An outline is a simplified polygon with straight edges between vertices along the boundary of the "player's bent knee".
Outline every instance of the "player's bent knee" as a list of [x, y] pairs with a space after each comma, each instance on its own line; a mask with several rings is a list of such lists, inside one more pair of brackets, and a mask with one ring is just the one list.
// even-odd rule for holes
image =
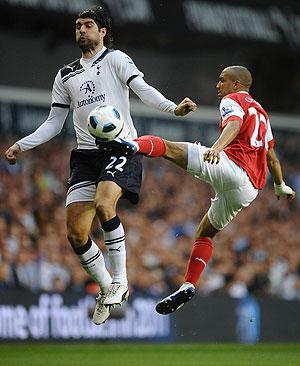
[[101, 222], [103, 222], [107, 221], [116, 215], [116, 211], [112, 204], [112, 202], [107, 200], [103, 200], [100, 202], [96, 202], [95, 205], [96, 211], [99, 218]]
[[199, 226], [196, 232], [195, 238], [197, 239], [201, 237], [207, 237], [211, 239], [217, 234], [220, 230], [219, 230], [213, 226], [209, 219], [208, 214], [206, 214], [203, 218], [199, 225]]
[[77, 248], [82, 246], [85, 245], [88, 239], [88, 235], [84, 232], [75, 231], [71, 230], [68, 230], [67, 235], [68, 240], [71, 245], [73, 248]]
[[95, 206], [97, 214], [98, 213], [103, 214], [108, 211], [110, 211], [112, 206], [111, 201], [103, 199], [101, 201], [97, 202], [95, 202]]

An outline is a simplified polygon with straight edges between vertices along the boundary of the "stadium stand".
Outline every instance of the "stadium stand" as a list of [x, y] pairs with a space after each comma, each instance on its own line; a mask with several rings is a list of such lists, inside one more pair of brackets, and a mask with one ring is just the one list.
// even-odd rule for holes
[[[81, 268], [66, 239], [64, 210], [65, 184], [68, 173], [68, 158], [73, 141], [63, 139], [48, 143], [23, 155], [16, 166], [8, 166], [1, 155], [0, 166], [0, 286], [1, 293], [10, 288], [24, 288], [34, 292], [62, 292], [68, 289], [80, 292], [92, 284]], [[163, 160], [144, 160], [145, 169], [142, 193], [140, 204], [134, 208], [128, 204], [122, 206], [120, 213], [127, 231], [128, 273], [131, 290], [159, 296], [171, 289], [175, 289], [181, 283], [193, 238], [193, 232], [199, 220], [208, 207], [212, 192], [209, 187]], [[224, 293], [238, 299], [251, 291], [259, 295], [266, 294], [286, 299], [300, 299], [299, 200], [291, 204], [287, 202], [278, 202], [269, 183], [253, 204], [243, 212], [217, 237], [213, 259], [198, 287], [199, 293], [205, 296], [214, 293]], [[300, 179], [298, 142], [299, 134], [277, 133], [278, 146], [287, 179], [296, 189], [300, 198]], [[104, 250], [99, 223], [94, 221], [93, 237]], [[1, 140], [1, 152], [9, 145], [9, 141]]]

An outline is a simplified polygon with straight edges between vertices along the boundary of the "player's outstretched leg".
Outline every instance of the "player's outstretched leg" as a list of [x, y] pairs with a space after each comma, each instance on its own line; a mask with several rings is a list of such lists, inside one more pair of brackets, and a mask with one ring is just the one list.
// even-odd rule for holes
[[138, 138], [133, 141], [133, 142], [137, 147], [137, 152], [144, 155], [148, 157], [163, 157], [166, 151], [166, 146], [165, 142], [161, 137], [157, 136], [150, 135], [146, 135]]
[[162, 300], [158, 303], [156, 307], [156, 311], [161, 314], [168, 314], [173, 312], [182, 307], [186, 303], [192, 299], [195, 293], [195, 286], [198, 281], [201, 274], [212, 255], [212, 242], [209, 238], [205, 237], [199, 237], [195, 242], [190, 256], [185, 275], [185, 281], [183, 285], [175, 292]]
[[125, 140], [121, 138], [117, 138], [117, 139], [113, 141], [114, 145], [113, 144], [114, 152], [126, 156], [131, 156], [137, 153], [144, 155], [148, 157], [160, 157], [164, 155], [166, 151], [166, 146], [164, 141], [161, 137], [149, 135], [145, 135], [138, 138], [132, 141]]
[[121, 156], [131, 157], [137, 153], [138, 147], [135, 146], [135, 142], [133, 141], [128, 141], [121, 138], [116, 138], [115, 140], [108, 142], [98, 141], [96, 138], [95, 142], [99, 150], [102, 152], [108, 153], [116, 155]]
[[192, 299], [195, 293], [195, 288], [193, 284], [186, 282], [175, 292], [170, 295], [159, 302], [156, 306], [156, 310], [158, 313], [166, 315], [174, 312], [180, 308], [186, 303]]

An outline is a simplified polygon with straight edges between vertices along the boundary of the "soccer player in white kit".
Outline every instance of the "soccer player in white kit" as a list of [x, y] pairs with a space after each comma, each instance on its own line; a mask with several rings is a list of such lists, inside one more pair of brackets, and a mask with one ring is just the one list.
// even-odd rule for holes
[[274, 152], [274, 141], [268, 116], [266, 112], [259, 103], [254, 100], [249, 93], [253, 78], [247, 68], [240, 66], [231, 66], [224, 69], [221, 73], [217, 85], [218, 95], [221, 100], [220, 107], [220, 123], [221, 135], [210, 149], [200, 144], [170, 142], [156, 136], [142, 136], [134, 141], [124, 141], [120, 139], [120, 150], [125, 154], [139, 153], [151, 157], [163, 157], [173, 162], [213, 187], [216, 193], [215, 197], [211, 201], [211, 205], [196, 231], [194, 244], [185, 274], [185, 282], [178, 290], [158, 303], [155, 309], [162, 314], [170, 314], [182, 306], [194, 296], [196, 283], [212, 255], [212, 238], [232, 220], [242, 208], [249, 206], [266, 183], [266, 173], [268, 167], [274, 181], [275, 194], [278, 198], [285, 195], [288, 199], [295, 199], [295, 192], [284, 183], [280, 163]]
[[[47, 119], [36, 131], [13, 144], [5, 153], [7, 160], [13, 165], [19, 152], [31, 149], [51, 139], [61, 131], [71, 105], [73, 109], [73, 120], [78, 147], [72, 151], [70, 161], [71, 170], [66, 201], [67, 231], [69, 241], [80, 260], [82, 266], [100, 286], [93, 318], [94, 323], [101, 324], [109, 317], [111, 305], [119, 304], [128, 297], [128, 288], [126, 266], [125, 236], [123, 227], [117, 214], [117, 204], [120, 198], [125, 198], [137, 204], [142, 174], [141, 155], [130, 159], [114, 153], [110, 143], [106, 143], [97, 148], [95, 140], [87, 131], [87, 117], [90, 111], [98, 105], [114, 105], [124, 118], [124, 127], [119, 137], [134, 139], [137, 135], [129, 112], [129, 86], [144, 103], [162, 111], [182, 116], [196, 109], [196, 105], [187, 97], [178, 105], [167, 99], [159, 92], [144, 81], [142, 72], [138, 70], [131, 58], [121, 51], [112, 49], [111, 18], [106, 7], [99, 6], [81, 12], [76, 21], [76, 40], [82, 52], [82, 57], [59, 70], [55, 78], [52, 93], [52, 103], [50, 113]], [[103, 231], [111, 269], [111, 275], [106, 268], [103, 256], [98, 246], [89, 236], [91, 225], [96, 214], [99, 218]]]

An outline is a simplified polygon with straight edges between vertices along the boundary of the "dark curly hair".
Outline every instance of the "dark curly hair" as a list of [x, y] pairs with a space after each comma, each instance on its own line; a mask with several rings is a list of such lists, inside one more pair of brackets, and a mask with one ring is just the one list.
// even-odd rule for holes
[[78, 18], [90, 18], [94, 20], [98, 26], [99, 30], [101, 28], [106, 28], [107, 32], [104, 38], [104, 45], [108, 48], [112, 48], [113, 46], [112, 25], [112, 19], [109, 11], [107, 7], [104, 4], [84, 10], [78, 14]]

